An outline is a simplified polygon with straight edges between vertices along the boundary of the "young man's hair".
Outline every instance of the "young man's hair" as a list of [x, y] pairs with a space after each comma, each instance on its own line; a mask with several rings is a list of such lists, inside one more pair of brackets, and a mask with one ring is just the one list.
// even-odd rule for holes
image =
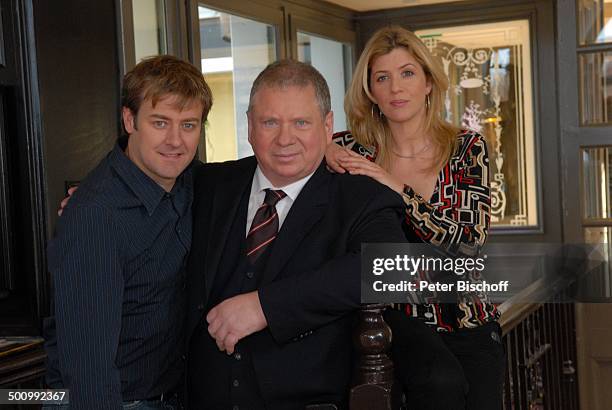
[[203, 109], [202, 122], [205, 122], [213, 102], [211, 90], [205, 81], [201, 71], [191, 64], [170, 55], [162, 55], [145, 58], [124, 76], [121, 99], [121, 106], [129, 109], [136, 117], [143, 101], [150, 100], [154, 108], [160, 99], [170, 95], [176, 98], [176, 107], [181, 110], [193, 102], [201, 102]]

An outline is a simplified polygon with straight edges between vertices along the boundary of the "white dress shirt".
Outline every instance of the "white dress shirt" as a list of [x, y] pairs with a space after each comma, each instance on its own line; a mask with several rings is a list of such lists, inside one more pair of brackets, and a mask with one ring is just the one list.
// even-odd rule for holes
[[275, 187], [262, 172], [259, 166], [256, 167], [251, 187], [248, 206], [246, 229], [246, 235], [248, 235], [252, 222], [258, 209], [262, 204], [265, 198], [265, 189], [282, 190], [287, 196], [279, 201], [276, 205], [276, 209], [279, 220], [279, 231], [294, 202], [305, 185], [312, 176], [314, 172], [299, 180], [283, 187]]

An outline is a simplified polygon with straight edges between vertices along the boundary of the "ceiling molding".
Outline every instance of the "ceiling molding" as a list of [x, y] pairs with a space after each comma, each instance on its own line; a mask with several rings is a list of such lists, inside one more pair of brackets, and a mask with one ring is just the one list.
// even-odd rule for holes
[[420, 6], [444, 3], [454, 3], [466, 0], [378, 0], [374, 1], [370, 0], [325, 0], [329, 3], [332, 3], [357, 12], [362, 12], [388, 9]]

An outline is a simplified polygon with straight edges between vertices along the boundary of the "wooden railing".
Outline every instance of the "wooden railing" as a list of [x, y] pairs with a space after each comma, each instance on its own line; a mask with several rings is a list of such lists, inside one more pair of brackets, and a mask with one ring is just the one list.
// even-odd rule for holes
[[574, 304], [561, 303], [561, 296], [553, 296], [547, 303], [538, 303], [511, 305], [504, 310], [503, 304], [500, 308], [503, 312], [501, 323], [504, 336], [503, 341], [506, 350], [507, 360], [504, 394], [504, 409], [511, 410], [525, 409], [578, 410], [579, 406], [576, 367], [576, 350]]
[[[504, 410], [579, 410], [577, 385], [574, 304], [562, 303], [559, 295], [551, 297], [547, 303], [516, 303], [512, 300], [535, 300], [529, 298], [542, 291], [543, 283], [535, 282], [515, 298], [499, 306], [502, 316], [500, 321], [507, 358], [504, 392]], [[393, 364], [389, 354], [393, 335], [383, 319], [384, 305], [364, 305], [360, 312], [360, 320], [355, 332], [355, 346], [359, 356], [350, 401], [350, 410], [399, 410], [401, 393], [393, 381]], [[405, 408], [411, 410], [409, 401]]]
[[355, 330], [354, 337], [354, 343], [358, 356], [352, 389], [350, 397], [350, 410], [390, 410], [399, 408], [401, 393], [394, 380], [393, 363], [390, 357], [390, 351], [392, 339], [391, 330], [384, 320], [382, 315], [387, 305], [381, 304], [363, 305], [359, 314], [359, 323]]

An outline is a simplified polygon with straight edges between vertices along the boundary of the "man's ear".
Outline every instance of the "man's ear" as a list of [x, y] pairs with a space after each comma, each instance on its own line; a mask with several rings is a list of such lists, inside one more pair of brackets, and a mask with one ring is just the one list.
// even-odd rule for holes
[[325, 138], [326, 136], [326, 141], [328, 144], [331, 143], [332, 138], [333, 134], [333, 111], [329, 111], [326, 115], [324, 121], [324, 125], [326, 133]]
[[246, 113], [247, 117], [247, 121], [248, 125], [247, 134], [248, 141], [252, 146], [252, 141], [251, 136], [253, 128], [252, 117], [251, 111], [247, 111]]
[[136, 120], [136, 116], [134, 116], [132, 112], [129, 108], [125, 107], [122, 107], [122, 118], [124, 127], [128, 135], [131, 134], [135, 131], [137, 131]]

